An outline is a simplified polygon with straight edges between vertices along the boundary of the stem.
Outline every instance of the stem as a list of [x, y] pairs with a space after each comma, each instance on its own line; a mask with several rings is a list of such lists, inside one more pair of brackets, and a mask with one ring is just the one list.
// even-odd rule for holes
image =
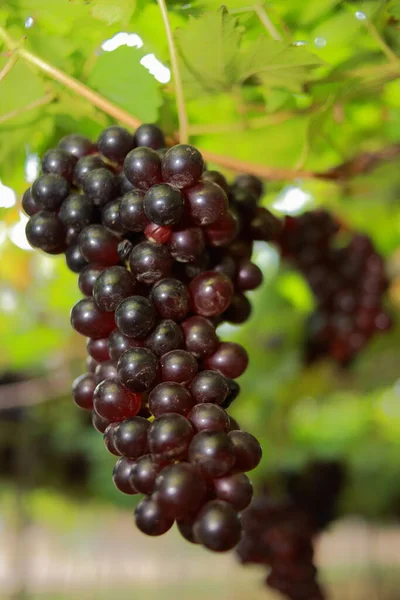
[[265, 28], [273, 39], [277, 41], [282, 41], [282, 37], [269, 17], [264, 7], [264, 6], [258, 4], [254, 4], [252, 8], [258, 17], [260, 21]]
[[0, 125], [7, 121], [12, 119], [38, 107], [51, 103], [56, 97], [53, 93], [49, 93], [44, 96], [34, 101], [23, 107], [9, 112], [5, 114], [0, 116]]
[[364, 22], [366, 27], [371, 35], [375, 40], [382, 51], [386, 56], [390, 62], [399, 66], [400, 60], [399, 58], [387, 44], [380, 34], [375, 26], [368, 17]]
[[167, 37], [171, 63], [175, 85], [177, 108], [179, 123], [179, 137], [180, 143], [186, 144], [189, 138], [188, 129], [188, 118], [184, 98], [182, 81], [179, 66], [178, 58], [173, 38], [172, 30], [170, 24], [165, 0], [157, 0], [161, 13]]
[[13, 53], [8, 60], [1, 71], [0, 72], [0, 82], [4, 79], [11, 70], [17, 61], [18, 59], [18, 55], [14, 53]]

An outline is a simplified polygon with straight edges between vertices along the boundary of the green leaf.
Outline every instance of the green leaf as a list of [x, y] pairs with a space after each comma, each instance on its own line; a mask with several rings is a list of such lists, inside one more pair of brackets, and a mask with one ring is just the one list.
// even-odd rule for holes
[[391, 15], [398, 19], [400, 19], [400, 4], [399, 0], [393, 0], [393, 1], [389, 3], [388, 10]]
[[257, 76], [264, 86], [272, 88], [282, 88], [296, 92], [300, 90], [302, 85], [307, 79], [311, 71], [316, 67], [325, 64], [320, 58], [310, 52], [303, 46], [293, 46], [264, 37], [260, 37], [257, 41], [252, 44], [248, 49], [240, 58], [241, 65], [240, 72], [240, 78], [242, 82], [253, 76]]
[[176, 38], [183, 66], [183, 77], [186, 84], [193, 88], [199, 88], [209, 93], [213, 93], [230, 89], [233, 85], [239, 81], [239, 74], [237, 70], [237, 60], [242, 34], [237, 21], [224, 8], [218, 12], [206, 14], [198, 19], [191, 17], [185, 29], [177, 29]]
[[133, 48], [122, 47], [110, 53], [103, 53], [97, 61], [88, 79], [88, 84], [109, 99], [143, 121], [153, 122], [157, 120], [162, 100], [158, 83], [140, 63], [141, 53]]
[[93, 17], [104, 22], [108, 25], [111, 25], [119, 22], [128, 23], [135, 9], [135, 0], [97, 0], [92, 3], [91, 13]]

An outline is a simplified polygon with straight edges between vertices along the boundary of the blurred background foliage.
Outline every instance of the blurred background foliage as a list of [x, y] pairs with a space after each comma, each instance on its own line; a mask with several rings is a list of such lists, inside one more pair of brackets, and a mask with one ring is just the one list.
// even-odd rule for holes
[[[39, 490], [52, 488], [88, 499], [131, 505], [132, 500], [114, 491], [110, 475], [113, 461], [81, 412], [70, 402], [70, 381], [83, 370], [85, 343], [69, 326], [69, 309], [79, 297], [75, 275], [69, 272], [62, 257], [52, 258], [29, 249], [24, 234], [25, 219], [20, 210], [21, 195], [37, 173], [39, 157], [65, 133], [79, 132], [96, 139], [102, 128], [114, 122], [107, 114], [32, 63], [32, 55], [76, 78], [143, 122], [157, 122], [171, 135], [179, 128], [165, 32], [157, 2], [149, 0], [56, 0], [10, 0], [0, 6], [0, 363], [4, 409], [18, 379], [37, 379], [39, 388], [24, 387], [16, 396], [21, 409], [1, 411], [1, 471], [8, 486], [16, 444], [27, 448], [31, 467], [23, 485]], [[217, 0], [193, 0], [187, 3], [168, 1], [169, 16], [179, 53], [191, 142], [202, 149], [259, 165], [292, 170], [291, 180], [272, 173], [263, 202], [278, 215], [293, 214], [324, 206], [352, 229], [369, 234], [384, 257], [391, 280], [387, 302], [394, 314], [400, 309], [400, 161], [383, 162], [376, 169], [336, 181], [303, 175], [326, 171], [366, 152], [378, 152], [400, 141], [400, 5], [397, 1], [284, 0], [243, 7], [244, 0], [227, 0], [224, 12]], [[265, 458], [253, 476], [256, 482], [282, 469], [298, 468], [311, 458], [340, 458], [348, 464], [350, 475], [341, 511], [376, 519], [400, 516], [400, 429], [399, 328], [374, 339], [349, 369], [342, 370], [328, 360], [305, 369], [302, 359], [303, 326], [315, 303], [303, 277], [283, 263], [273, 245], [258, 244], [254, 256], [266, 276], [263, 288], [252, 293], [253, 317], [244, 327], [222, 326], [220, 336], [240, 341], [250, 352], [250, 367], [241, 380], [242, 393], [231, 411], [243, 426], [261, 439]], [[9, 70], [12, 40], [26, 51]], [[46, 378], [61, 371], [58, 385], [46, 385]], [[221, 169], [231, 179], [234, 173]], [[210, 161], [209, 168], [220, 168]]]

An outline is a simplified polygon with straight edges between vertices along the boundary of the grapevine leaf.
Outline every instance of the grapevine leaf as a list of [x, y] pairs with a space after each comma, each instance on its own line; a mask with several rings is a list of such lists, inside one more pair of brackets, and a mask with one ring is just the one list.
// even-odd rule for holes
[[207, 93], [214, 93], [230, 89], [238, 81], [237, 62], [238, 50], [240, 45], [242, 34], [236, 19], [229, 15], [225, 8], [217, 12], [205, 14], [201, 18], [197, 19], [190, 17], [187, 26], [183, 29], [178, 29], [176, 33], [177, 42], [183, 66], [183, 76], [185, 83], [193, 89], [200, 88]]
[[159, 108], [162, 104], [162, 100], [158, 84], [154, 77], [140, 63], [140, 53], [134, 48], [121, 47], [110, 53], [104, 53], [98, 59], [88, 79], [88, 84], [109, 99], [135, 116], [144, 121], [152, 122], [157, 120]]
[[400, 1], [398, 0], [393, 0], [393, 1], [389, 3], [388, 10], [389, 13], [397, 19], [400, 19]]
[[302, 85], [307, 79], [311, 71], [316, 67], [325, 64], [320, 58], [309, 52], [304, 46], [290, 46], [283, 42], [279, 42], [261, 37], [252, 44], [252, 45], [240, 58], [241, 65], [240, 74], [241, 82], [255, 75], [261, 81], [264, 86], [271, 88], [284, 88], [295, 92], [300, 90]]

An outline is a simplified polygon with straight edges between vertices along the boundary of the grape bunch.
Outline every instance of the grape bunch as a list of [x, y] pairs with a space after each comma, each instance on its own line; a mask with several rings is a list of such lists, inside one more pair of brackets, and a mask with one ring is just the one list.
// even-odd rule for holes
[[[321, 210], [307, 212], [298, 217], [286, 217], [279, 240], [279, 244], [282, 255], [298, 268], [306, 279], [316, 299], [317, 308], [310, 318], [307, 327], [305, 354], [306, 362], [311, 363], [322, 357], [329, 356], [342, 366], [347, 366], [357, 354], [364, 348], [375, 333], [391, 329], [391, 318], [383, 306], [384, 296], [388, 283], [385, 272], [383, 259], [376, 251], [371, 240], [368, 236], [346, 231], [328, 212]], [[347, 236], [349, 240], [342, 240]]]
[[236, 379], [247, 369], [248, 353], [237, 343], [220, 341], [215, 328], [222, 322], [243, 323], [250, 315], [251, 307], [245, 293], [261, 285], [262, 272], [251, 260], [253, 240], [273, 240], [280, 232], [280, 223], [269, 211], [258, 206], [263, 186], [256, 177], [241, 175], [230, 186], [220, 172], [206, 170], [201, 153], [193, 146], [180, 144], [167, 148], [163, 132], [155, 125], [141, 125], [133, 135], [125, 129], [114, 125], [103, 131], [95, 144], [81, 135], [68, 135], [42, 157], [42, 174], [23, 196], [23, 207], [30, 218], [25, 231], [30, 244], [50, 254], [64, 253], [68, 267], [78, 275], [78, 286], [84, 297], [71, 308], [71, 325], [78, 332], [87, 337], [87, 371], [73, 382], [73, 399], [80, 408], [92, 411], [94, 428], [103, 433], [107, 450], [118, 458], [113, 475], [114, 484], [123, 494], [145, 494], [135, 510], [135, 520], [140, 531], [153, 536], [164, 534], [176, 522], [183, 536], [212, 550], [225, 551], [237, 545], [241, 534], [239, 513], [251, 503], [252, 485], [245, 473], [255, 468], [262, 457], [258, 441], [225, 412], [241, 391]]
[[[290, 600], [324, 600], [325, 594], [317, 580], [317, 571], [313, 561], [313, 547], [315, 536], [328, 526], [336, 517], [338, 500], [346, 479], [344, 466], [338, 460], [312, 461], [302, 471], [281, 474], [280, 481], [281, 495], [276, 495], [277, 482], [264, 484], [265, 493], [253, 499], [252, 504], [243, 512], [242, 519], [244, 533], [236, 550], [239, 560], [244, 564], [265, 564], [269, 570], [266, 580], [267, 585], [279, 591]], [[275, 490], [275, 494], [269, 493], [269, 488]]]

